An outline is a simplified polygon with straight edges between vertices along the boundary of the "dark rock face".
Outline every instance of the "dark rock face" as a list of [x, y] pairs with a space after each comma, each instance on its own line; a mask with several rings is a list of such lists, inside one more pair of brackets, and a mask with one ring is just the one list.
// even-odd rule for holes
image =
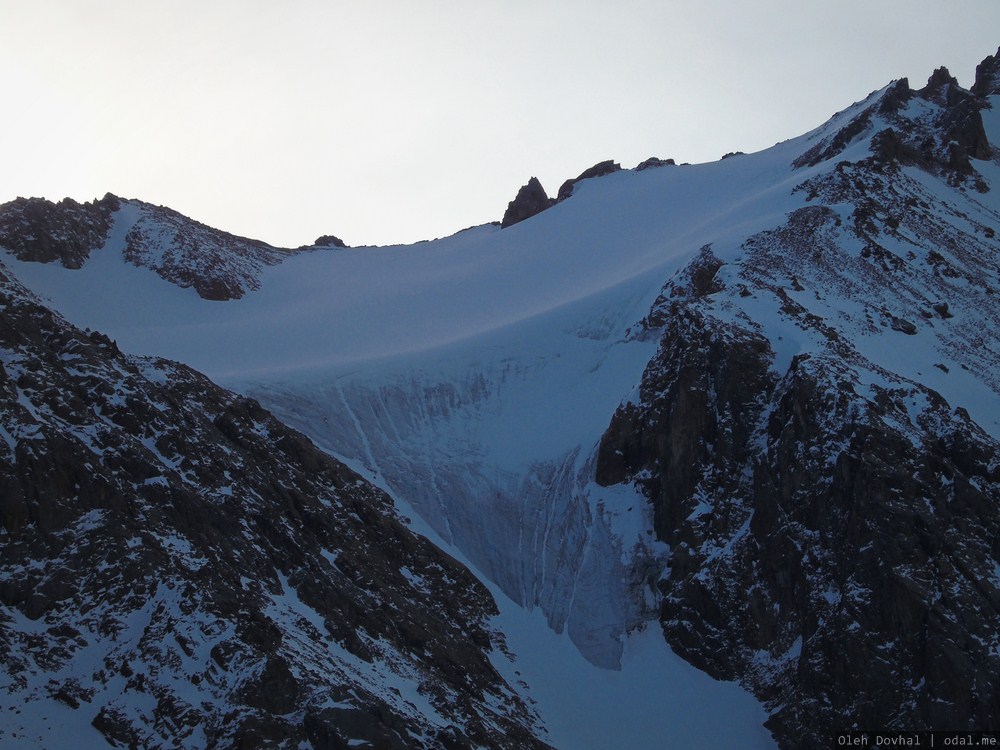
[[501, 222], [501, 227], [505, 228], [525, 220], [540, 213], [553, 205], [554, 201], [550, 199], [538, 179], [533, 175], [525, 185], [520, 188], [514, 199], [509, 204]]
[[15, 281], [0, 273], [0, 615], [0, 745], [27, 738], [46, 746], [45, 729], [22, 716], [56, 709], [86, 713], [88, 722], [111, 743], [139, 747], [340, 747], [444, 748], [454, 746], [439, 730], [442, 719], [478, 747], [541, 748], [532, 714], [494, 669], [488, 653], [504, 646], [486, 621], [496, 608], [487, 590], [467, 570], [399, 523], [388, 497], [273, 418], [256, 402], [224, 391], [190, 369], [164, 360], [124, 357], [109, 338], [76, 330], [33, 299]]
[[[775, 711], [768, 724], [784, 748], [826, 742], [834, 731], [863, 727], [970, 729], [1000, 726], [1000, 660], [992, 647], [1000, 620], [1000, 582], [996, 578], [995, 528], [1000, 521], [999, 447], [963, 415], [952, 413], [938, 396], [917, 387], [879, 391], [871, 398], [858, 398], [859, 384], [835, 359], [798, 357], [780, 377], [773, 370], [769, 342], [750, 331], [716, 323], [679, 305], [643, 380], [641, 404], [620, 409], [602, 442], [597, 477], [605, 483], [637, 477], [652, 501], [656, 534], [673, 548], [668, 577], [661, 583], [663, 628], [674, 651], [719, 679], [741, 679]], [[914, 435], [902, 433], [892, 424], [913, 392], [931, 402]]]
[[[727, 254], [707, 245], [661, 292], [638, 335], [660, 337], [659, 351], [643, 375], [638, 401], [620, 406], [601, 442], [595, 475], [599, 483], [635, 482], [653, 507], [655, 534], [672, 548], [660, 581], [662, 627], [675, 652], [719, 678], [739, 680], [763, 699], [771, 714], [768, 725], [783, 748], [826, 746], [835, 731], [875, 727], [893, 729], [1000, 729], [1000, 543], [1000, 443], [961, 409], [927, 386], [865, 356], [875, 340], [891, 351], [904, 351], [915, 338], [934, 341], [932, 367], [951, 378], [957, 370], [972, 372], [987, 387], [1000, 394], [1000, 316], [994, 298], [1000, 283], [1000, 256], [991, 204], [964, 199], [978, 178], [935, 145], [955, 139], [961, 116], [978, 117], [978, 104], [941, 70], [919, 94], [898, 85], [819, 143], [800, 164], [831, 158], [836, 165], [796, 187], [806, 204], [788, 214], [785, 225], [750, 236]], [[929, 97], [928, 119], [899, 119], [891, 129], [874, 130], [880, 108], [890, 112], [913, 96]], [[968, 159], [992, 158], [992, 148], [972, 130], [959, 146]], [[842, 151], [869, 138], [872, 149], [851, 162]]]
[[917, 92], [920, 97], [946, 107], [953, 106], [959, 102], [967, 92], [963, 91], [956, 80], [945, 67], [940, 67], [933, 72], [924, 88]]
[[565, 200], [573, 194], [574, 187], [579, 181], [596, 177], [601, 177], [621, 170], [621, 165], [611, 160], [607, 160], [598, 163], [585, 170], [576, 178], [567, 180], [562, 184], [558, 192], [557, 199], [559, 201]]
[[338, 237], [331, 235], [322, 235], [314, 241], [313, 245], [317, 247], [336, 247], [343, 248], [348, 246]]
[[1000, 48], [996, 54], [988, 56], [977, 66], [974, 84], [970, 90], [975, 96], [986, 97], [1000, 93]]
[[19, 198], [0, 207], [0, 245], [10, 251], [20, 260], [48, 263], [56, 261], [68, 268], [80, 268], [91, 252], [104, 244], [111, 226], [112, 216], [119, 207], [119, 199], [109, 193], [102, 200], [81, 204], [67, 198], [56, 204], [40, 198]]
[[671, 158], [666, 159], [666, 160], [655, 157], [650, 157], [639, 164], [635, 167], [635, 171], [641, 171], [652, 168], [657, 168], [663, 166], [675, 166], [676, 164], [675, 160]]

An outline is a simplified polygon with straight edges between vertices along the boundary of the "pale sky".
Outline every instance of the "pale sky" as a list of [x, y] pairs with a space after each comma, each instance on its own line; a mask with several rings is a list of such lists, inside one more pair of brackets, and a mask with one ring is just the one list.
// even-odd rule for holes
[[563, 180], [606, 158], [629, 168], [651, 155], [686, 162], [713, 161], [728, 151], [756, 151], [816, 127], [834, 113], [899, 77], [921, 87], [936, 66], [944, 65], [968, 88], [977, 63], [1000, 47], [999, 0], [609, 0], [354, 0], [0, 0], [0, 202], [22, 195], [90, 200], [109, 192], [169, 206], [211, 226], [283, 246], [306, 245], [322, 234], [335, 234], [351, 245], [409, 242], [447, 235], [468, 226], [499, 219], [520, 185], [534, 174], [553, 195]]

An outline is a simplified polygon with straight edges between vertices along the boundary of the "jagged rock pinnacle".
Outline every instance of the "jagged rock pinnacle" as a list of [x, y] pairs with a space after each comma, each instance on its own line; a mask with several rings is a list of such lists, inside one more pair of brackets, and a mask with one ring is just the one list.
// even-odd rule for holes
[[988, 56], [977, 66], [975, 80], [971, 90], [974, 95], [984, 97], [1000, 93], [1000, 49], [998, 49], [997, 54]]
[[510, 202], [501, 222], [501, 227], [505, 228], [529, 218], [549, 208], [554, 202], [547, 194], [537, 177], [532, 176], [527, 183], [520, 188], [514, 199]]
[[926, 86], [917, 93], [923, 98], [945, 106], [952, 106], [960, 99], [964, 92], [946, 67], [942, 66], [936, 69], [929, 78]]

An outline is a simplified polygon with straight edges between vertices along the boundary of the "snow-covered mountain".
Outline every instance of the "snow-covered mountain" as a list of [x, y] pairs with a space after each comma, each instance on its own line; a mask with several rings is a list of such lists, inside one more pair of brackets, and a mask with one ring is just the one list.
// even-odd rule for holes
[[[652, 714], [634, 719], [650, 748], [687, 730], [649, 694], [649, 665], [659, 665], [662, 683], [696, 680], [648, 638], [660, 626], [675, 653], [714, 676], [737, 681], [764, 703], [777, 743], [792, 748], [851, 727], [1000, 729], [1000, 443], [1000, 320], [994, 298], [1000, 288], [1000, 62], [990, 56], [967, 92], [942, 68], [918, 91], [899, 80], [846, 109], [812, 132], [764, 151], [694, 166], [653, 158], [631, 171], [605, 161], [565, 184], [554, 202], [534, 179], [518, 194], [503, 222], [406, 247], [346, 248], [326, 243], [290, 251], [226, 235], [164, 209], [110, 196], [89, 205], [19, 200], [0, 208], [0, 241], [9, 273], [76, 325], [107, 333], [127, 353], [176, 359], [263, 406], [378, 485], [432, 537], [492, 586], [512, 634], [520, 617], [503, 600], [540, 612], [556, 634], [565, 632], [599, 676], [620, 669], [621, 697], [639, 689]], [[512, 709], [498, 718], [564, 748], [629, 738], [612, 698], [582, 719], [572, 713], [591, 687], [577, 678], [544, 695], [553, 675], [537, 673], [522, 686], [512, 672], [492, 693], [511, 687]], [[697, 695], [731, 706], [735, 730], [711, 746], [766, 744], [753, 700], [720, 684]], [[23, 602], [3, 599], [5, 610], [29, 634]], [[711, 732], [711, 710], [686, 712], [690, 725]], [[530, 699], [549, 735], [532, 722]]]

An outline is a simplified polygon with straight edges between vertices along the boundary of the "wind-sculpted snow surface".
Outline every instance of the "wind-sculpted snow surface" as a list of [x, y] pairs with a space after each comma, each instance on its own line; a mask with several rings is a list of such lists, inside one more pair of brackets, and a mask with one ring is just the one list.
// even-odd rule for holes
[[[647, 623], [658, 621], [675, 652], [714, 675], [737, 679], [767, 704], [776, 737], [785, 748], [826, 741], [831, 730], [852, 728], [998, 728], [997, 589], [997, 440], [1000, 436], [1000, 264], [998, 260], [1000, 108], [993, 57], [970, 94], [941, 69], [917, 92], [900, 80], [837, 114], [817, 130], [762, 152], [706, 164], [621, 170], [577, 182], [566, 199], [504, 229], [488, 225], [410, 247], [336, 248], [276, 256], [221, 250], [203, 270], [243, 293], [221, 305], [170, 286], [185, 279], [165, 272], [179, 218], [145, 210], [139, 266], [125, 262], [138, 208], [122, 203], [103, 242], [74, 269], [30, 262], [16, 236], [6, 246], [15, 275], [78, 324], [110, 333], [125, 350], [175, 358], [250, 396], [377, 481], [517, 604], [538, 609], [596, 665], [629, 664]], [[71, 257], [103, 226], [74, 209], [60, 226], [81, 226]], [[688, 739], [657, 723], [664, 744]], [[189, 242], [182, 256], [201, 259]], [[563, 686], [580, 696], [586, 685]]]

